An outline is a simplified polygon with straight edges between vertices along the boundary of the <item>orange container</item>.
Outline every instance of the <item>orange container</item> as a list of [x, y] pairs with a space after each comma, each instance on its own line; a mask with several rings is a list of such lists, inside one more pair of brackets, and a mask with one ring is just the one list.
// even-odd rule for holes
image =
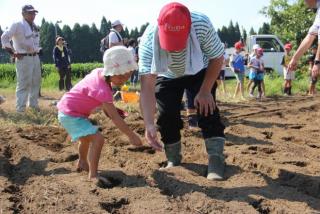
[[134, 92], [129, 92], [121, 91], [121, 96], [122, 100], [126, 103], [137, 103], [139, 101], [139, 97], [140, 97], [138, 93]]

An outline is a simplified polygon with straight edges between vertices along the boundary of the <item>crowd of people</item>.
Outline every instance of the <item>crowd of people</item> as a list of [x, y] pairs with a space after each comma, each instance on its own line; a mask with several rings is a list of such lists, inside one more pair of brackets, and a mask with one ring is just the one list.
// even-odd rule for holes
[[[53, 54], [54, 62], [60, 77], [58, 89], [66, 91], [58, 103], [58, 120], [70, 136], [73, 143], [78, 141], [78, 148], [79, 158], [76, 170], [87, 171], [89, 180], [104, 186], [110, 185], [108, 179], [98, 175], [98, 165], [101, 152], [104, 142], [104, 138], [97, 128], [90, 122], [89, 115], [99, 107], [128, 138], [133, 145], [141, 146], [142, 142], [139, 136], [129, 128], [123, 119], [124, 115], [114, 106], [112, 87], [122, 86], [130, 78], [133, 85], [140, 79], [141, 88], [140, 95], [140, 108], [145, 127], [145, 138], [149, 145], [157, 151], [164, 151], [168, 163], [163, 169], [171, 168], [180, 165], [182, 161], [181, 131], [183, 124], [181, 117], [181, 104], [185, 93], [187, 101], [189, 124], [200, 128], [207, 153], [208, 161], [207, 176], [209, 180], [224, 180], [225, 162], [223, 153], [225, 140], [224, 127], [216, 101], [216, 91], [218, 84], [226, 91], [224, 82], [226, 65], [230, 66], [236, 77], [237, 81], [234, 97], [245, 99], [245, 61], [250, 70], [248, 88], [250, 98], [254, 96], [254, 90], [258, 88], [257, 98], [261, 99], [265, 94], [264, 78], [265, 70], [263, 59], [263, 49], [256, 44], [253, 48], [252, 53], [247, 60], [242, 53], [245, 44], [239, 41], [234, 45], [235, 51], [229, 57], [225, 52], [225, 46], [221, 41], [212, 23], [206, 15], [196, 12], [190, 12], [186, 6], [176, 2], [166, 4], [160, 11], [156, 24], [149, 25], [139, 41], [123, 39], [120, 33], [123, 29], [123, 24], [118, 20], [114, 21], [109, 34], [101, 40], [101, 45], [100, 49], [103, 54], [103, 67], [95, 69], [78, 83], [72, 86], [71, 81], [71, 66], [70, 53], [63, 38], [57, 36]], [[17, 84], [16, 95], [17, 99], [16, 106], [17, 112], [24, 112], [27, 104], [30, 108], [39, 109], [38, 101], [41, 78], [41, 73], [39, 56], [41, 49], [39, 42], [39, 29], [34, 25], [34, 20], [38, 12], [32, 5], [25, 5], [22, 9], [22, 21], [15, 23], [1, 36], [2, 45], [16, 60]], [[282, 61], [284, 72], [284, 93], [290, 95], [296, 67], [298, 60], [311, 45], [319, 31], [320, 19], [318, 15], [315, 24], [295, 54], [291, 54], [292, 47], [289, 43], [285, 45], [286, 53]], [[308, 59], [311, 75], [310, 94], [315, 94], [315, 88], [320, 62], [320, 51], [314, 46], [311, 55]], [[307, 5], [311, 8], [317, 7], [317, 0], [306, 0]], [[161, 143], [156, 132], [160, 131]]]

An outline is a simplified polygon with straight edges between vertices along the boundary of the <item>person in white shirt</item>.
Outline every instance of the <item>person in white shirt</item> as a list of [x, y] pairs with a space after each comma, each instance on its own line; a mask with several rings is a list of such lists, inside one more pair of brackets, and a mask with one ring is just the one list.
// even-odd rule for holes
[[[254, 44], [252, 48], [252, 52], [249, 56], [248, 63], [249, 63], [251, 59], [257, 55], [257, 51], [260, 47], [260, 45], [259, 44], [255, 44], [255, 46]], [[254, 82], [253, 78], [253, 74], [251, 70], [249, 72], [249, 80], [247, 86], [247, 92], [250, 92], [251, 87]]]
[[108, 34], [109, 40], [109, 48], [119, 45], [123, 45], [123, 39], [121, 35], [120, 34], [123, 30], [123, 24], [119, 21], [121, 20], [117, 20], [112, 23], [112, 29], [110, 31], [109, 36]]
[[[41, 51], [40, 44], [40, 37], [39, 30], [34, 23], [34, 20], [38, 11], [31, 5], [26, 5], [22, 7], [22, 14], [23, 18], [21, 21], [13, 23], [10, 28], [3, 33], [1, 37], [2, 47], [16, 60], [16, 76], [17, 80], [16, 95], [16, 108], [17, 112], [24, 112], [28, 101], [28, 106], [34, 109], [39, 110], [38, 102], [39, 92], [41, 81], [41, 71], [39, 53]], [[13, 45], [10, 44], [11, 40]]]
[[317, 9], [317, 13], [313, 24], [310, 28], [308, 33], [301, 43], [298, 49], [293, 56], [287, 67], [288, 68], [288, 72], [291, 72], [295, 70], [297, 66], [297, 64], [299, 60], [303, 55], [312, 45], [315, 39], [318, 37], [318, 45], [317, 52], [312, 70], [312, 78], [317, 78], [320, 72], [320, 42], [319, 44], [320, 38], [320, 0], [306, 0], [304, 1], [307, 6], [307, 7]]

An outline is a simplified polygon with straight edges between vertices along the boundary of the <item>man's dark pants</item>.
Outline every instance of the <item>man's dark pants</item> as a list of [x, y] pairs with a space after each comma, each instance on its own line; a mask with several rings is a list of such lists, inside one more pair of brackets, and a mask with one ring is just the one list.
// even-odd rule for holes
[[[187, 89], [196, 94], [197, 94], [201, 86], [204, 79], [206, 69], [204, 69], [195, 75], [185, 76], [173, 79], [162, 77], [157, 77], [156, 90], [156, 94], [157, 106], [159, 113], [158, 121], [157, 122], [158, 128], [161, 134], [161, 139], [164, 144], [172, 144], [180, 141], [181, 137], [180, 131], [183, 127], [183, 122], [180, 114], [182, 97], [185, 89]], [[198, 124], [201, 129], [202, 134], [205, 139], [213, 137], [225, 137], [224, 132], [225, 127], [221, 121], [219, 113], [219, 109], [216, 107], [213, 114], [211, 114], [206, 117], [198, 113], [198, 117], [199, 119]], [[211, 92], [213, 96], [214, 100], [217, 100], [215, 95], [217, 86], [215, 82]]]

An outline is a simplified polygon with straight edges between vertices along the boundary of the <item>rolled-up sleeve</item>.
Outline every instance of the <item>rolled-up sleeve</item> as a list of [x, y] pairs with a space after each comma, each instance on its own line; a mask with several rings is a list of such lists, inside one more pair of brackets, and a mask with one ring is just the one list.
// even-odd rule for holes
[[11, 41], [13, 36], [15, 35], [17, 28], [17, 24], [15, 23], [13, 24], [12, 24], [10, 28], [3, 33], [1, 37], [2, 48], [13, 48], [10, 42]]
[[153, 26], [149, 25], [146, 29], [142, 37], [141, 38], [139, 46], [139, 75], [151, 74], [151, 68], [153, 56], [153, 38], [154, 36], [155, 26]]
[[320, 41], [320, 11], [318, 8], [317, 13], [317, 15], [316, 16], [313, 24], [309, 29], [308, 34], [315, 36], [318, 36], [318, 41]]

